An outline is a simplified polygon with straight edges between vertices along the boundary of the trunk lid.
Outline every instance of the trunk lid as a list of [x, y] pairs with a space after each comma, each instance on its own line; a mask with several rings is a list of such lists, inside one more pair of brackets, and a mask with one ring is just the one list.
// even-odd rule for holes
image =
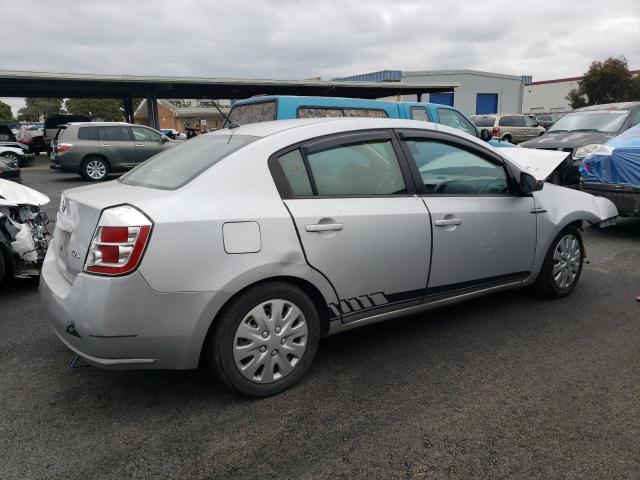
[[144, 206], [151, 202], [155, 203], [170, 196], [172, 192], [122, 184], [115, 181], [78, 188], [63, 192], [59, 209], [57, 213], [54, 241], [49, 249], [54, 249], [58, 267], [61, 273], [69, 282], [73, 282], [78, 273], [82, 272], [89, 247], [102, 212], [106, 208], [118, 205], [127, 204], [138, 208], [144, 212]]

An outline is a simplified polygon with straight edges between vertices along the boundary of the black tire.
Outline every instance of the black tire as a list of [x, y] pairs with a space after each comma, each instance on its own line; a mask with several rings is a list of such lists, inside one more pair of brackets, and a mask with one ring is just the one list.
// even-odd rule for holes
[[7, 280], [4, 276], [8, 273], [7, 272], [6, 262], [3, 249], [0, 245], [0, 285], [1, 285], [6, 282], [4, 281]]
[[[536, 280], [535, 285], [538, 291], [543, 295], [552, 299], [562, 298], [570, 294], [578, 283], [582, 270], [584, 258], [584, 246], [581, 234], [579, 229], [573, 226], [567, 226], [554, 238], [548, 251], [541, 269]], [[554, 278], [554, 266], [556, 266], [556, 261], [560, 263], [564, 261], [566, 264], [567, 258], [557, 260], [553, 259], [557, 249], [561, 248], [560, 244], [567, 236], [575, 238], [579, 247], [579, 261], [575, 275], [569, 284], [565, 286], [559, 285]]]
[[507, 134], [501, 138], [501, 140], [506, 141], [512, 143], [512, 139], [511, 135]]
[[[253, 397], [264, 397], [280, 393], [298, 382], [309, 368], [317, 351], [320, 338], [320, 323], [317, 311], [311, 299], [298, 287], [282, 282], [274, 282], [255, 286], [243, 293], [224, 309], [220, 316], [216, 319], [205, 352], [208, 365], [218, 377], [228, 386], [241, 394]], [[307, 326], [306, 347], [302, 355], [290, 372], [283, 377], [270, 383], [259, 383], [248, 379], [240, 371], [234, 358], [234, 344], [236, 340], [236, 332], [251, 310], [266, 302], [277, 299], [292, 303], [301, 311]]]
[[107, 178], [110, 170], [108, 162], [102, 157], [93, 156], [86, 159], [84, 161], [81, 168], [81, 174], [84, 179], [88, 181], [102, 181]]

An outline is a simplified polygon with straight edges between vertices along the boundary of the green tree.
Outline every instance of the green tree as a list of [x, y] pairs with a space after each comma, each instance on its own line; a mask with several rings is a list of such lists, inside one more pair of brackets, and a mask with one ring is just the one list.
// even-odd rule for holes
[[578, 87], [572, 90], [566, 98], [570, 101], [573, 108], [578, 108], [579, 106], [600, 104], [627, 101], [631, 93], [632, 75], [629, 70], [627, 61], [625, 57], [616, 58], [610, 57], [603, 61], [593, 61], [588, 70], [583, 77], [578, 83]]
[[39, 121], [42, 116], [46, 117], [52, 114], [62, 113], [62, 99], [54, 98], [26, 98], [25, 100], [26, 106], [22, 108], [18, 111], [18, 121]]
[[10, 122], [14, 121], [13, 113], [12, 112], [11, 107], [7, 104], [1, 101], [0, 102], [0, 122]]
[[638, 75], [633, 78], [630, 83], [629, 96], [629, 100], [632, 101], [639, 101], [640, 99], [640, 75]]
[[80, 98], [78, 99], [68, 99], [65, 104], [66, 109], [70, 114], [79, 115], [85, 115], [105, 121], [123, 121], [123, 113], [120, 108], [120, 102], [115, 99], [102, 99]]

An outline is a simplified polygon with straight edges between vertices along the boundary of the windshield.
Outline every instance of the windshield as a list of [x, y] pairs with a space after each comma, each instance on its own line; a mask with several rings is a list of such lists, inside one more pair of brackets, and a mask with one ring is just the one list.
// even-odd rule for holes
[[233, 106], [228, 116], [229, 120], [236, 125], [241, 125], [260, 122], [276, 120], [276, 101], [266, 101], [264, 102], [259, 102]]
[[629, 114], [629, 110], [602, 110], [598, 111], [585, 111], [569, 113], [560, 118], [553, 126], [549, 128], [548, 132], [571, 131], [597, 131], [605, 133], [614, 133], [618, 132]]
[[242, 135], [203, 135], [192, 139], [179, 146], [168, 148], [138, 166], [120, 178], [119, 181], [126, 184], [154, 188], [169, 190], [177, 189], [188, 183], [210, 167], [240, 148], [256, 140], [258, 137]]

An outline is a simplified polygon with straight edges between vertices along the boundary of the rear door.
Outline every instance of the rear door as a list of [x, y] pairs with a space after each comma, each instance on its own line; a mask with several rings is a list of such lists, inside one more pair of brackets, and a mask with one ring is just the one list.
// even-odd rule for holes
[[424, 204], [414, 193], [414, 187], [406, 164], [399, 154], [397, 142], [389, 131], [342, 135], [304, 144], [271, 159], [270, 165], [283, 199], [293, 218], [309, 264], [327, 277], [334, 287], [340, 302], [329, 306], [336, 316], [343, 315], [343, 322], [349, 322], [379, 312], [419, 304], [424, 294], [427, 280], [431, 242], [429, 216]]
[[135, 163], [141, 163], [152, 156], [164, 150], [166, 146], [162, 136], [160, 133], [152, 129], [140, 126], [133, 126], [131, 129], [133, 135], [135, 151]]
[[402, 144], [408, 156], [413, 159], [416, 177], [421, 179], [421, 195], [431, 215], [433, 235], [433, 249], [428, 289], [428, 295], [502, 282], [520, 281], [529, 276], [534, 260], [536, 242], [536, 217], [532, 211], [535, 207], [532, 195], [524, 196], [518, 193], [513, 180], [500, 157], [471, 143], [443, 133], [421, 134], [414, 131], [401, 131]]
[[135, 157], [135, 149], [131, 134], [131, 129], [126, 125], [115, 125], [111, 126], [99, 126], [99, 148], [100, 152], [109, 162], [112, 171], [130, 168], [136, 164]]

